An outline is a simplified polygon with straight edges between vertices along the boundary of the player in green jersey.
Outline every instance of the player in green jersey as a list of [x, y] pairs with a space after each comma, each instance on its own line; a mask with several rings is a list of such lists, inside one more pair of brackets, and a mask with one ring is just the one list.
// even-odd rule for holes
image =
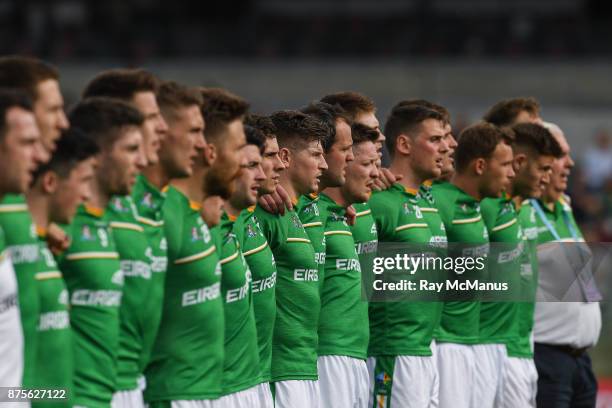
[[[171, 178], [186, 177], [191, 170], [189, 155], [195, 156], [196, 152], [194, 145], [180, 151], [181, 155], [169, 154], [180, 144], [168, 142], [174, 135], [167, 135], [168, 127], [160, 111], [157, 99], [165, 95], [159, 93], [159, 81], [150, 73], [141, 69], [115, 69], [101, 72], [89, 83], [83, 93], [84, 97], [101, 96], [116, 98], [130, 104], [141, 112], [145, 119], [142, 127], [144, 152], [147, 164], [139, 176], [133, 189], [131, 197], [114, 198], [110, 208], [114, 224], [114, 229], [122, 264], [126, 269], [126, 283], [120, 315], [121, 321], [117, 392], [113, 399], [113, 407], [135, 407], [144, 405], [142, 397], [143, 370], [148, 363], [151, 348], [157, 333], [161, 316], [165, 275], [167, 264], [167, 245], [164, 233], [161, 209], [165, 196], [161, 191]], [[161, 161], [160, 156], [171, 158]]]
[[[163, 209], [165, 231], [168, 242], [168, 263], [161, 326], [153, 349], [151, 361], [146, 370], [147, 384], [145, 399], [154, 407], [177, 406], [209, 407], [221, 396], [223, 388], [222, 380], [224, 357], [223, 346], [224, 334], [223, 305], [221, 295], [221, 267], [215, 241], [200, 214], [202, 201], [210, 195], [225, 195], [231, 193], [242, 155], [241, 149], [245, 145], [242, 119], [248, 107], [243, 100], [222, 90], [192, 90], [174, 83], [164, 83], [161, 94], [168, 93], [160, 99], [173, 103], [162, 103], [162, 111], [169, 126], [169, 134], [174, 134], [182, 149], [190, 145], [189, 138], [193, 138], [198, 151], [191, 176], [172, 180]], [[204, 122], [206, 124], [207, 144], [203, 137]]]
[[[99, 149], [95, 142], [77, 129], [70, 129], [62, 134], [49, 161], [37, 169], [34, 181], [27, 193], [27, 202], [39, 236], [41, 255], [36, 266], [36, 278], [40, 300], [40, 313], [37, 329], [39, 339], [32, 387], [40, 389], [65, 389], [70, 397], [72, 388], [73, 366], [72, 333], [69, 320], [68, 292], [61, 273], [44, 239], [48, 225], [52, 222], [69, 225], [79, 205], [90, 199], [90, 185], [94, 176], [94, 155], [98, 153]], [[33, 401], [31, 406], [69, 406], [67, 400], [56, 403]]]
[[[513, 296], [520, 296], [520, 302], [483, 303], [481, 307], [480, 330], [479, 369], [479, 399], [483, 404], [507, 407], [524, 406], [535, 406], [535, 392], [537, 388], [537, 374], [533, 360], [531, 341], [534, 304], [537, 282], [537, 262], [536, 247], [537, 229], [534, 211], [527, 199], [540, 197], [549, 182], [553, 161], [562, 154], [560, 147], [548, 130], [538, 124], [524, 123], [514, 125], [513, 164], [516, 175], [506, 194], [503, 198], [482, 200], [481, 210], [490, 235], [490, 241], [505, 243], [499, 249], [491, 251], [497, 255], [489, 261], [495, 263], [489, 278], [497, 281], [501, 274], [512, 277], [512, 284], [516, 285], [518, 277], [518, 290], [511, 288]], [[499, 350], [498, 345], [505, 342], [505, 349]]]
[[[32, 110], [40, 136], [37, 153], [40, 162], [46, 162], [55, 148], [55, 144], [62, 130], [69, 126], [63, 110], [63, 100], [59, 88], [59, 75], [56, 69], [45, 62], [34, 58], [19, 56], [0, 57], [0, 87], [15, 88], [20, 89], [28, 95], [32, 103]], [[35, 271], [32, 265], [38, 261], [36, 236], [27, 209], [17, 213], [20, 220], [14, 219], [17, 223], [11, 226], [5, 226], [7, 244], [25, 255], [17, 258], [15, 264], [21, 301], [20, 308], [25, 338], [25, 349], [24, 386], [32, 386], [33, 364], [36, 353], [37, 343], [38, 295], [36, 291]], [[23, 196], [6, 196], [5, 201], [9, 208], [27, 207]]]
[[[320, 304], [318, 270], [312, 244], [299, 218], [292, 208], [282, 215], [269, 213], [259, 206], [255, 210], [255, 216], [273, 253], [277, 268], [276, 315], [273, 338], [271, 372], [276, 407], [309, 407], [319, 405], [319, 388], [317, 378], [317, 332]], [[321, 122], [310, 116], [297, 111], [280, 111], [271, 116], [276, 131], [280, 157], [287, 169], [280, 174], [280, 185], [286, 190], [292, 201], [296, 204], [299, 196], [318, 191], [319, 178], [327, 167], [320, 142], [329, 132]]]
[[[38, 147], [40, 135], [36, 125], [31, 103], [25, 92], [1, 90], [0, 95], [0, 199], [4, 199], [6, 194], [20, 194], [25, 192], [31, 181], [33, 171], [42, 160]], [[20, 208], [3, 202], [0, 209], [0, 351], [6, 360], [0, 366], [0, 384], [7, 386], [22, 386], [24, 367], [24, 340], [25, 322], [33, 316], [21, 317], [17, 292], [18, 288], [15, 274], [7, 246], [11, 244], [3, 229], [5, 225], [16, 218], [13, 212]], [[34, 365], [35, 355], [27, 356], [31, 360], [29, 364]], [[20, 225], [29, 233], [29, 225]], [[32, 325], [35, 332], [36, 321]]]
[[[369, 335], [367, 309], [367, 304], [361, 296], [361, 266], [355, 243], [346, 216], [346, 208], [354, 203], [367, 201], [369, 197], [378, 174], [377, 165], [379, 158], [374, 142], [378, 136], [376, 132], [362, 125], [354, 134], [351, 130], [353, 158], [347, 165], [345, 180], [340, 187], [326, 187], [320, 195], [321, 212], [327, 217], [325, 224], [326, 252], [324, 281], [321, 290], [321, 315], [319, 323], [318, 367], [322, 406], [338, 406], [367, 407], [369, 382], [367, 367], [365, 363]], [[344, 136], [340, 132], [336, 136], [338, 144], [342, 145]], [[333, 160], [332, 156], [338, 153], [332, 151], [326, 154], [326, 159]]]
[[[440, 229], [441, 220], [436, 223], [436, 231], [432, 230], [420, 208], [418, 189], [423, 181], [440, 176], [442, 159], [448, 149], [444, 139], [444, 117], [437, 112], [421, 106], [406, 106], [396, 105], [385, 124], [386, 143], [392, 157], [390, 172], [403, 175], [401, 182], [384, 191], [375, 192], [369, 202], [377, 226], [379, 242], [395, 242], [410, 243], [418, 246], [417, 251], [424, 251], [431, 246], [430, 252], [442, 254], [445, 250], [434, 236], [445, 235]], [[427, 407], [437, 403], [437, 389], [438, 375], [430, 346], [434, 331], [439, 322], [442, 308], [440, 302], [419, 302], [411, 300], [400, 302], [371, 302], [370, 307], [370, 331], [369, 364], [374, 380], [371, 401], [389, 407]], [[419, 276], [424, 280], [433, 276]], [[420, 270], [415, 273], [421, 275], [425, 272]]]
[[[212, 230], [219, 235], [220, 254], [222, 270], [221, 292], [223, 297], [225, 326], [223, 386], [222, 396], [218, 402], [219, 406], [247, 406], [251, 407], [274, 406], [270, 397], [266, 406], [260, 396], [262, 382], [254, 304], [254, 293], [252, 272], [245, 258], [245, 252], [241, 245], [243, 241], [244, 230], [239, 219], [241, 211], [255, 204], [258, 191], [265, 177], [261, 164], [261, 156], [265, 143], [265, 137], [259, 130], [245, 125], [245, 131], [247, 144], [243, 149], [243, 158], [240, 175], [236, 181], [236, 188], [224, 205], [225, 211], [218, 227]], [[240, 233], [235, 232], [236, 228], [241, 229]]]
[[[512, 167], [511, 135], [493, 125], [485, 123], [478, 123], [467, 128], [461, 133], [455, 153], [456, 172], [452, 177], [450, 183], [438, 183], [433, 185], [431, 191], [446, 230], [449, 244], [456, 245], [449, 248], [450, 254], [455, 257], [485, 258], [489, 250], [489, 236], [480, 211], [480, 201], [487, 197], [499, 197], [503, 191], [509, 187], [510, 181], [514, 174]], [[479, 335], [480, 304], [472, 293], [466, 293], [467, 301], [445, 301], [440, 326], [436, 333], [438, 371], [440, 376], [440, 390], [439, 395], [441, 407], [470, 407], [473, 402], [475, 373], [474, 350], [473, 345], [477, 344]], [[468, 275], [448, 276], [449, 279], [466, 280], [478, 278], [478, 270], [472, 270]]]
[[101, 152], [96, 155], [97, 165], [90, 198], [87, 204], [80, 207], [72, 223], [66, 229], [71, 238], [71, 244], [67, 251], [60, 255], [58, 261], [70, 294], [70, 315], [74, 339], [74, 356], [75, 360], [73, 404], [95, 407], [108, 406], [116, 389], [116, 369], [119, 340], [119, 315], [124, 279], [114, 238], [104, 211], [113, 195], [128, 195], [144, 162], [142, 150], [142, 135], [140, 129], [144, 117], [136, 110], [123, 102], [106, 98], [90, 98], [80, 102], [70, 113], [71, 123], [96, 142]]
[[[256, 323], [261, 371], [261, 382], [259, 386], [259, 393], [262, 406], [271, 408], [274, 404], [270, 388], [273, 332], [276, 313], [276, 297], [275, 292], [277, 276], [276, 264], [273, 253], [254, 213], [255, 205], [242, 211], [235, 224], [234, 231], [238, 237], [240, 245], [252, 275], [253, 304]], [[274, 125], [269, 116], [249, 115], [245, 122], [260, 131], [265, 137], [261, 163], [265, 178], [259, 184], [258, 197], [273, 193], [278, 190], [280, 175], [285, 167], [279, 156], [279, 148]]]
[[[562, 156], [554, 163], [550, 183], [539, 200], [529, 200], [535, 210], [538, 229], [539, 291], [546, 299], [551, 295], [547, 290], [569, 278], [571, 285], [564, 294], [569, 301], [557, 302], [537, 302], [535, 306], [533, 335], [535, 343], [534, 350], [534, 360], [539, 376], [536, 402], [538, 406], [562, 405], [569, 401], [576, 401], [585, 406], [595, 406], [597, 394], [597, 382], [587, 350], [598, 342], [602, 322], [599, 301], [601, 297], [592, 279], [576, 279], [577, 271], [567, 266], [585, 261], [572, 257], [584, 253], [589, 258], [589, 250], [573, 216], [570, 198], [563, 193], [567, 190], [568, 177], [574, 164], [570, 154], [570, 147], [562, 131], [557, 125], [546, 123], [547, 127], [561, 146]], [[563, 297], [556, 294], [554, 301]]]

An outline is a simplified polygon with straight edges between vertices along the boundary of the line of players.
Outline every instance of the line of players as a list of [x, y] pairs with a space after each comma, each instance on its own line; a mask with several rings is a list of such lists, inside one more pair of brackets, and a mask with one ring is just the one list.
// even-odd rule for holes
[[[363, 302], [362, 278], [380, 242], [425, 244], [444, 252], [447, 242], [467, 243], [476, 252], [497, 241], [527, 248], [507, 264], [494, 267], [515, 275], [526, 292], [536, 294], [538, 221], [532, 202], [540, 199], [547, 209], [561, 201], [572, 163], [564, 136], [542, 125], [537, 103], [531, 98], [501, 101], [480, 121], [453, 138], [448, 110], [425, 100], [405, 100], [394, 106], [381, 133], [373, 101], [353, 91], [331, 94], [299, 111], [287, 110], [264, 116], [249, 114], [247, 101], [220, 88], [192, 88], [170, 81], [161, 81], [142, 69], [100, 72], [86, 87], [81, 101], [65, 116], [57, 71], [42, 61], [18, 57], [0, 59], [0, 168], [0, 248], [3, 254], [0, 266], [0, 384], [39, 388], [69, 388], [72, 406], [101, 407], [190, 407], [534, 407], [537, 380], [530, 337], [533, 326], [533, 303], [491, 302]], [[389, 169], [382, 168], [380, 158], [384, 142], [392, 158]]]

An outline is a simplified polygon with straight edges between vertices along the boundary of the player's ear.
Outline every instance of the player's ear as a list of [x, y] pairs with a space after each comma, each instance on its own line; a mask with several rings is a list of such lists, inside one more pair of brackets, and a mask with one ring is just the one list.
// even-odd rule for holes
[[396, 140], [396, 144], [395, 148], [396, 152], [398, 152], [403, 155], [409, 155], [411, 151], [412, 143], [412, 139], [408, 136], [404, 134], [400, 134], [397, 138]]
[[41, 180], [41, 185], [43, 190], [45, 194], [51, 194], [55, 193], [58, 187], [59, 181], [57, 173], [53, 171], [48, 171], [40, 176]]
[[206, 143], [206, 147], [203, 150], [204, 159], [209, 166], [213, 165], [217, 157], [217, 153], [215, 144], [210, 143]]
[[283, 147], [279, 149], [279, 156], [281, 161], [285, 167], [286, 169], [290, 165], [291, 159], [291, 150], [285, 147]]
[[486, 169], [486, 160], [483, 158], [478, 158], [473, 161], [473, 167], [474, 171], [478, 176], [482, 176], [484, 173]]
[[519, 171], [523, 166], [527, 164], [528, 159], [526, 154], [522, 153], [518, 153], [514, 155], [513, 160], [513, 169], [515, 173]]

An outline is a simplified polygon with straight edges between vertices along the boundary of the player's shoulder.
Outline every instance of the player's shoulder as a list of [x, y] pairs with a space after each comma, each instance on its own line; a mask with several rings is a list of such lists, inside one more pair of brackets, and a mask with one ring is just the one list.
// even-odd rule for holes
[[24, 195], [18, 194], [5, 194], [0, 201], [0, 217], [4, 214], [10, 215], [14, 215], [16, 213], [28, 213], [28, 208], [27, 203]]

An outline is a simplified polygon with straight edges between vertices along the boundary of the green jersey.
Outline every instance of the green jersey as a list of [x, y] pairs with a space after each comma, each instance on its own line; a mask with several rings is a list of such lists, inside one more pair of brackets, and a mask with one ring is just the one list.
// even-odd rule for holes
[[148, 293], [141, 306], [143, 310], [143, 316], [147, 316], [147, 320], [142, 322], [142, 329], [145, 334], [142, 339], [142, 359], [140, 363], [140, 372], [142, 373], [149, 361], [151, 350], [157, 334], [162, 314], [163, 295], [167, 266], [167, 243], [164, 230], [164, 222], [162, 212], [162, 207], [165, 200], [165, 194], [148, 182], [143, 175], [139, 175], [136, 183], [133, 188], [131, 196], [137, 211], [136, 219], [144, 229], [150, 251], [147, 255], [150, 261], [151, 275], [151, 281], [148, 289]]
[[259, 355], [251, 285], [252, 279], [251, 272], [242, 253], [236, 234], [232, 231], [235, 218], [224, 213], [219, 226], [212, 230], [217, 236], [222, 271], [221, 290], [223, 301], [225, 325], [224, 348], [224, 367], [222, 379], [224, 396], [250, 388], [260, 383], [260, 376]]
[[354, 225], [350, 227], [355, 243], [356, 251], [362, 265], [362, 270], [367, 270], [363, 267], [365, 262], [368, 262], [371, 266], [372, 260], [376, 253], [378, 244], [378, 237], [375, 220], [374, 219], [368, 202], [364, 203], [353, 204], [356, 214]]
[[517, 317], [518, 323], [517, 336], [506, 343], [508, 355], [512, 357], [533, 358], [533, 351], [531, 343], [531, 336], [533, 329], [534, 319], [535, 299], [538, 281], [538, 272], [537, 241], [538, 235], [536, 214], [534, 209], [529, 200], [523, 201], [519, 210], [519, 220], [523, 233], [523, 241], [526, 245], [526, 249], [523, 253], [520, 272], [521, 280], [521, 291], [523, 299], [532, 299], [532, 301], [525, 301], [518, 303]]
[[261, 371], [261, 382], [267, 382], [271, 380], [272, 344], [273, 340], [274, 323], [276, 316], [276, 298], [275, 291], [277, 276], [276, 263], [270, 246], [259, 225], [257, 218], [254, 213], [255, 207], [251, 207], [241, 213], [234, 225], [234, 231], [237, 237], [243, 253], [252, 275], [253, 306], [257, 331], [257, 338]]
[[366, 359], [369, 335], [367, 302], [361, 299], [361, 268], [352, 234], [345, 217], [346, 210], [337, 204], [327, 195], [321, 193], [319, 202], [322, 208], [322, 213], [326, 214], [325, 228], [326, 248], [324, 280], [322, 284], [321, 297], [321, 308], [318, 333], [319, 337], [318, 355], [335, 355]]
[[[575, 221], [568, 197], [565, 195], [555, 202], [552, 210], [539, 200], [537, 202], [548, 220], [559, 236], [560, 240], [571, 240], [575, 234], [575, 239], [584, 240], [582, 234]], [[536, 215], [538, 226], [538, 244], [544, 243], [557, 240], [557, 239], [540, 218]]]
[[[43, 389], [66, 389], [71, 394], [73, 374], [72, 333], [70, 326], [69, 309], [68, 303], [69, 297], [65, 282], [53, 256], [48, 248], [42, 232], [39, 237], [41, 256], [38, 271], [35, 276], [38, 287], [40, 306], [39, 322], [37, 328], [39, 340], [37, 351], [35, 367], [34, 388]], [[32, 407], [50, 406], [49, 402], [32, 401]], [[67, 402], [63, 404], [54, 402], [53, 406], [68, 406]]]
[[[523, 239], [523, 232], [514, 203], [508, 196], [501, 198], [487, 198], [481, 201], [481, 213], [489, 234], [490, 243], [499, 243], [491, 248], [488, 265], [488, 280], [492, 282], [507, 283], [510, 292], [520, 294], [520, 277], [521, 265], [524, 258], [523, 254], [526, 249]], [[517, 314], [519, 303], [508, 301], [490, 302], [481, 302], [479, 329], [479, 342], [483, 344], [490, 343], [505, 343], [518, 336], [518, 323]]]
[[24, 355], [23, 386], [29, 388], [33, 387], [35, 362], [36, 358], [38, 339], [37, 325], [39, 316], [40, 302], [35, 276], [41, 260], [38, 241], [33, 222], [23, 195], [5, 195], [0, 202], [0, 225], [5, 231], [6, 247], [11, 258], [17, 279], [19, 304], [24, 340]]
[[169, 187], [163, 208], [165, 233], [168, 241], [168, 269], [165, 284], [162, 318], [149, 365], [145, 371], [147, 383], [145, 399], [152, 402], [161, 402], [175, 400], [202, 400], [218, 398], [221, 394], [221, 379], [223, 371], [223, 307], [221, 295], [221, 268], [215, 244], [208, 228], [200, 215], [200, 206], [192, 202], [174, 187]]
[[258, 206], [254, 213], [274, 255], [277, 269], [277, 283], [276, 300], [277, 308], [273, 339], [272, 358], [272, 381], [297, 380], [317, 380], [317, 354], [318, 338], [317, 333], [320, 311], [319, 272], [315, 257], [313, 246], [296, 212], [292, 210], [287, 212], [282, 216], [268, 213]]
[[319, 282], [322, 283], [324, 278], [326, 249], [325, 228], [324, 222], [326, 218], [322, 213], [319, 203], [319, 196], [316, 194], [310, 194], [301, 196], [296, 207], [296, 211], [311, 242], [315, 253], [315, 258], [318, 265], [319, 273]]
[[[449, 255], [455, 257], [487, 257], [489, 249], [489, 236], [480, 212], [480, 205], [478, 201], [451, 183], [434, 183], [431, 188], [431, 194], [436, 203], [441, 219], [444, 224], [449, 244], [461, 245], [461, 249], [449, 245]], [[480, 303], [476, 299], [469, 301], [448, 301], [444, 303], [440, 325], [435, 335], [436, 341], [464, 344], [477, 344], [479, 339]], [[474, 277], [458, 275], [461, 279], [469, 279]]]
[[[405, 301], [397, 302], [370, 302], [370, 341], [369, 354], [374, 356], [397, 355], [432, 356], [430, 345], [434, 331], [439, 324], [442, 307], [440, 302]], [[418, 192], [396, 183], [387, 190], [374, 193], [369, 201], [376, 224], [380, 243], [408, 243], [419, 244], [419, 251], [426, 247], [430, 248], [435, 254], [440, 252], [439, 244], [433, 239], [434, 235], [420, 207]], [[415, 276], [422, 278], [422, 270], [416, 272]]]
[[95, 407], [108, 407], [116, 388], [116, 372], [117, 352], [119, 344], [119, 312], [124, 281], [114, 240], [103, 210], [80, 205], [71, 225], [67, 227], [67, 232], [71, 239], [71, 245], [58, 259], [70, 296], [70, 319], [73, 330], [75, 368], [74, 372], [73, 399], [74, 404]]
[[152, 342], [144, 339], [152, 335], [145, 331], [150, 317], [147, 309], [141, 306], [147, 302], [153, 284], [150, 258], [151, 252], [143, 227], [136, 219], [136, 209], [130, 197], [113, 197], [106, 209], [106, 217], [109, 222], [120, 260], [121, 269], [125, 280], [122, 301], [120, 309], [120, 321], [119, 344], [117, 366], [117, 390], [132, 390], [138, 388], [138, 380], [142, 373], [141, 367], [143, 344]]

